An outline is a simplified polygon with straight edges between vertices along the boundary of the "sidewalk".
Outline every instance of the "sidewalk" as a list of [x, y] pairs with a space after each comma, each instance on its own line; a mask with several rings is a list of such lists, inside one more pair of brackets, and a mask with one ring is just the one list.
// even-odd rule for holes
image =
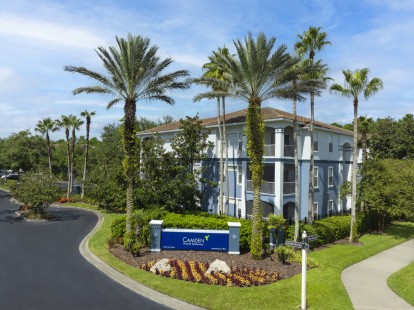
[[387, 286], [387, 278], [392, 274], [414, 261], [414, 239], [394, 247], [378, 254], [361, 262], [351, 266], [344, 270], [341, 275], [342, 281], [348, 293], [354, 308], [358, 310], [389, 309], [397, 310], [410, 309], [414, 309], [413, 307], [398, 296]]

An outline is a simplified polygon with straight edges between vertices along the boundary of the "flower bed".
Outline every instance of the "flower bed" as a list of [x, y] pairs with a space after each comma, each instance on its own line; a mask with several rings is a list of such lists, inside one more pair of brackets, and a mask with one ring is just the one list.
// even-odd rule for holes
[[[230, 267], [231, 273], [227, 275], [218, 272], [209, 274], [205, 272], [209, 269], [209, 264], [195, 261], [187, 261], [176, 259], [170, 259], [171, 271], [156, 270], [155, 274], [176, 279], [214, 285], [230, 286], [236, 286], [240, 287], [247, 286], [256, 286], [269, 284], [277, 281], [282, 278], [277, 272], [270, 272], [260, 269], [252, 269], [245, 267]], [[140, 268], [149, 271], [157, 261], [152, 261], [147, 263], [141, 264]]]

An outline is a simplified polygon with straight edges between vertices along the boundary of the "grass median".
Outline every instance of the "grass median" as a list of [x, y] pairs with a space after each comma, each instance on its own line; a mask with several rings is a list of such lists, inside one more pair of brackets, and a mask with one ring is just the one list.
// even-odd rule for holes
[[414, 284], [414, 262], [397, 272], [392, 275], [387, 279], [387, 283], [390, 288], [398, 295], [410, 304], [414, 306], [414, 290], [413, 292]]
[[[147, 286], [171, 296], [200, 306], [209, 309], [298, 309], [301, 301], [301, 275], [300, 275], [265, 286], [247, 288], [214, 286], [183, 281], [157, 276], [142, 270], [133, 267], [119, 260], [108, 251], [108, 241], [110, 237], [110, 228], [112, 221], [123, 215], [104, 213], [104, 221], [101, 227], [94, 235], [90, 241], [89, 246], [92, 252], [114, 268], [133, 279]], [[401, 243], [414, 237], [414, 223], [395, 223], [386, 230], [387, 235], [369, 234], [365, 235], [359, 239], [363, 246], [344, 244], [339, 244], [331, 246], [322, 250], [310, 252], [309, 256], [319, 260], [320, 267], [308, 271], [307, 292], [307, 302], [309, 309], [353, 309], [351, 302], [341, 281], [341, 272], [347, 267], [378, 253]], [[82, 206], [82, 204], [70, 204], [73, 205]], [[403, 283], [403, 286], [413, 287]]]

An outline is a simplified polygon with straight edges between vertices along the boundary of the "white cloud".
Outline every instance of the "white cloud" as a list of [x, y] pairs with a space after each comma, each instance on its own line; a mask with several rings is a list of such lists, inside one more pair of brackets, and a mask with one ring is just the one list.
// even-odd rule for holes
[[56, 22], [46, 21], [17, 16], [3, 13], [4, 14], [0, 14], [0, 34], [11, 36], [15, 36], [22, 37], [26, 40], [33, 41], [37, 43], [43, 43], [74, 48], [82, 48], [91, 49], [91, 46], [95, 47], [105, 43], [104, 39], [91, 33], [87, 28]]

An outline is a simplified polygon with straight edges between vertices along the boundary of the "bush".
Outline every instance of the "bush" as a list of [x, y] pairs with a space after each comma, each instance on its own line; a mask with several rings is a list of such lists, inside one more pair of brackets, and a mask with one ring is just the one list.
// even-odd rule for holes
[[279, 246], [281, 247], [277, 247], [275, 252], [276, 252], [277, 255], [279, 260], [280, 261], [284, 264], [288, 262], [290, 260], [295, 256], [295, 252], [292, 247], [288, 246]]
[[61, 191], [59, 186], [58, 186], [54, 177], [50, 175], [48, 171], [44, 169], [39, 169], [35, 171], [28, 172], [21, 177], [19, 182], [11, 189], [12, 196], [14, 196], [17, 200], [31, 208], [32, 212], [42, 214], [46, 212], [48, 207], [54, 202], [57, 201], [60, 196]]
[[[333, 216], [320, 220], [314, 221], [312, 225], [300, 223], [300, 233], [306, 231], [308, 235], [317, 235], [318, 240], [310, 244], [317, 245], [321, 245], [333, 242], [340, 239], [348, 237], [350, 232], [350, 226], [351, 216]], [[293, 240], [294, 232], [294, 226], [292, 225], [286, 229], [286, 240]]]
[[123, 240], [126, 230], [126, 216], [122, 216], [122, 217], [115, 219], [111, 225], [111, 240], [115, 242], [123, 245], [124, 244], [124, 240]]

